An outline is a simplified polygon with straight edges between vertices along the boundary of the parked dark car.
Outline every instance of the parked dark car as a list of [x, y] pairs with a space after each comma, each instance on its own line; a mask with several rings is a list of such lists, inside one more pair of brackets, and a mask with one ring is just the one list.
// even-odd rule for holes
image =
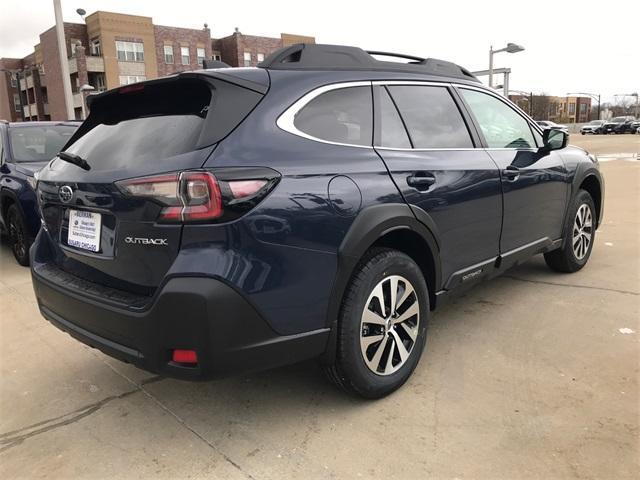
[[7, 233], [10, 246], [17, 262], [26, 267], [29, 263], [29, 249], [39, 230], [41, 222], [37, 210], [37, 202], [34, 190], [36, 181], [33, 175], [58, 153], [79, 126], [77, 122], [21, 122], [11, 123], [0, 120], [0, 229]]
[[582, 126], [580, 131], [582, 135], [589, 134], [599, 134], [603, 133], [603, 129], [605, 122], [604, 120], [594, 120]]
[[333, 381], [344, 389], [372, 399], [386, 395], [407, 381], [423, 352], [430, 313], [452, 295], [542, 253], [551, 269], [573, 273], [587, 264], [602, 216], [603, 184], [597, 160], [581, 149], [567, 146], [567, 133], [542, 129], [510, 101], [484, 86], [465, 69], [446, 61], [408, 57], [409, 63], [386, 61], [355, 47], [299, 44], [277, 51], [255, 68], [204, 69], [126, 86], [91, 97], [91, 113], [61, 155], [39, 173], [38, 194], [45, 224], [32, 249], [32, 277], [40, 311], [46, 319], [79, 340], [117, 358], [164, 375], [193, 380], [282, 365], [318, 357]]
[[635, 120], [635, 118], [631, 116], [621, 116], [619, 117], [615, 117], [605, 123], [603, 127], [603, 133], [607, 134], [614, 133], [616, 134], [633, 133], [632, 125]]

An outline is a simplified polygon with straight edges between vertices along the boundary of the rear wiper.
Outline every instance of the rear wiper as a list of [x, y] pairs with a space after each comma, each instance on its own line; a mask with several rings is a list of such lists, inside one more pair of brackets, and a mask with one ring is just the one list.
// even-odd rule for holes
[[58, 153], [58, 157], [63, 160], [73, 164], [85, 170], [90, 170], [91, 168], [89, 164], [88, 164], [86, 160], [77, 155], [62, 151]]

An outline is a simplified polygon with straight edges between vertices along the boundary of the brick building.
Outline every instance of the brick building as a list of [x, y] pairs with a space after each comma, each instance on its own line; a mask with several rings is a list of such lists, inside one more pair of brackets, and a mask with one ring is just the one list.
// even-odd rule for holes
[[[571, 96], [563, 97], [540, 95], [526, 95], [519, 94], [508, 96], [514, 102], [522, 109], [530, 114], [537, 120], [550, 120], [559, 123], [584, 123], [590, 121], [592, 112], [591, 97]], [[533, 108], [532, 110], [530, 104], [533, 101]]]
[[[72, 89], [75, 119], [81, 119], [83, 95], [78, 89], [87, 83], [100, 91], [135, 82], [169, 75], [176, 72], [201, 68], [203, 59], [218, 59], [232, 66], [254, 66], [276, 49], [296, 43], [316, 43], [313, 37], [283, 34], [278, 38], [244, 35], [237, 30], [230, 36], [212, 40], [209, 28], [193, 29], [154, 25], [151, 17], [97, 11], [86, 17], [85, 24], [64, 22], [65, 43]], [[39, 42], [32, 53], [21, 59], [0, 58], [0, 118], [12, 121], [55, 120], [67, 120], [63, 90], [62, 73], [59, 63], [58, 46], [55, 26], [39, 35]]]

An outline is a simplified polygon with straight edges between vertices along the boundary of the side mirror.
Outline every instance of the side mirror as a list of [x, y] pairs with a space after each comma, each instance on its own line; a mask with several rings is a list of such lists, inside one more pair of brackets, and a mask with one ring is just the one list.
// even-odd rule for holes
[[552, 129], [545, 129], [543, 132], [543, 145], [542, 149], [546, 151], [550, 151], [562, 149], [566, 147], [568, 143], [569, 135], [565, 132], [561, 130], [550, 128]]

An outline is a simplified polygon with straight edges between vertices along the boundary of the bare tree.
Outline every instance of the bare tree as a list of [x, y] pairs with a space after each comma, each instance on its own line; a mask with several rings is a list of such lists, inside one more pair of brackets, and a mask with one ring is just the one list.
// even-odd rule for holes
[[531, 116], [536, 120], [546, 120], [551, 117], [555, 115], [555, 111], [552, 111], [553, 104], [550, 97], [544, 93], [537, 95], [532, 95], [531, 100], [532, 103], [531, 108]]

